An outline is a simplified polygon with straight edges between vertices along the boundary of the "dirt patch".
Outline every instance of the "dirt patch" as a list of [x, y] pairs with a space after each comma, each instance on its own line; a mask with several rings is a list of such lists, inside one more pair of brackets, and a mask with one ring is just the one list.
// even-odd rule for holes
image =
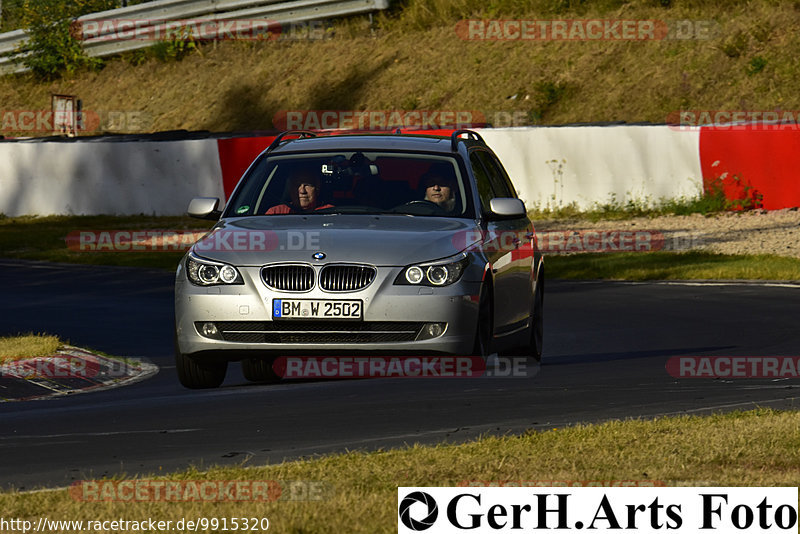
[[642, 217], [625, 220], [592, 222], [583, 220], [536, 220], [537, 233], [556, 232], [576, 232], [578, 236], [589, 232], [650, 232], [663, 234], [663, 249], [680, 251], [691, 250], [702, 250], [726, 254], [770, 254], [800, 258], [800, 211], [796, 208], [771, 211], [761, 210], [722, 213], [709, 216], [698, 214], [683, 216], [665, 216], [650, 218]]

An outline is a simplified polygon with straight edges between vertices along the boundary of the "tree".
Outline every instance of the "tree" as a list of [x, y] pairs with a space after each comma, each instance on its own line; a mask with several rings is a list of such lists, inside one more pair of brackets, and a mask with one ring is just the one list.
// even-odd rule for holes
[[111, 9], [117, 6], [117, 0], [26, 0], [23, 9], [23, 25], [29, 37], [17, 52], [26, 53], [22, 61], [36, 76], [45, 79], [50, 79], [58, 77], [65, 73], [71, 73], [83, 67], [97, 67], [102, 64], [101, 59], [88, 57], [81, 46], [81, 28], [77, 18], [85, 14]]

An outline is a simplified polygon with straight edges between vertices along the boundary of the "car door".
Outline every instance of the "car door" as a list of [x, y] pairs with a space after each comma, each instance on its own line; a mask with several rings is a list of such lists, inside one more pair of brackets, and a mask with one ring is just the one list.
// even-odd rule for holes
[[494, 154], [484, 149], [476, 148], [470, 154], [470, 160], [480, 199], [485, 235], [484, 248], [491, 263], [494, 280], [495, 301], [494, 312], [495, 335], [501, 337], [518, 331], [526, 326], [532, 307], [532, 295], [533, 281], [531, 277], [533, 227], [527, 217], [508, 219], [493, 219], [489, 211], [489, 201], [494, 198], [518, 198], [510, 180]]

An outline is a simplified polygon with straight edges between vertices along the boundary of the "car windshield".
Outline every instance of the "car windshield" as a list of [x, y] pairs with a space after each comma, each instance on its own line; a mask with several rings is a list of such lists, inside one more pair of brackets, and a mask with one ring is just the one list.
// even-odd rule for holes
[[468, 217], [473, 209], [463, 173], [455, 158], [447, 156], [370, 151], [262, 156], [249, 170], [226, 207], [225, 217], [236, 217], [260, 215], [273, 216], [292, 214], [390, 214], [447, 217]]

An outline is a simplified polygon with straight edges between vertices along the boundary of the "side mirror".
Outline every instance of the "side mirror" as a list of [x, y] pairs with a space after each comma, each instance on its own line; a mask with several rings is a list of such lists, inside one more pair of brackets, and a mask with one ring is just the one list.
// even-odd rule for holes
[[218, 220], [221, 214], [221, 210], [218, 209], [220, 201], [217, 197], [195, 197], [190, 202], [187, 212], [189, 216], [202, 219], [214, 220]]
[[489, 209], [492, 218], [503, 219], [510, 218], [517, 218], [524, 217], [526, 214], [525, 206], [522, 200], [514, 198], [495, 198], [490, 200]]

